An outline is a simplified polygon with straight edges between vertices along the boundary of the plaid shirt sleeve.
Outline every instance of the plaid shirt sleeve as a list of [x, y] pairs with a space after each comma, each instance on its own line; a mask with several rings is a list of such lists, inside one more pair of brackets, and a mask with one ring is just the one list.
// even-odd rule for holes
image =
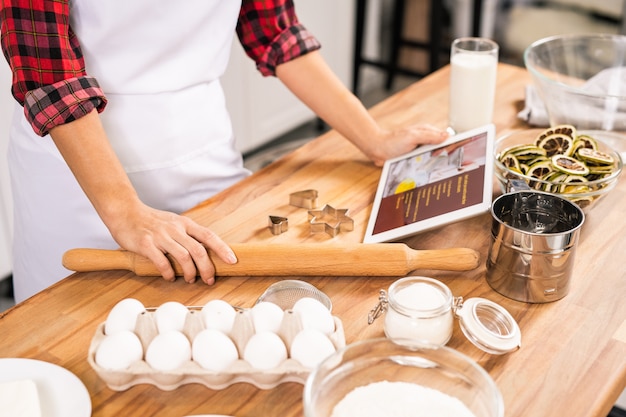
[[95, 109], [102, 111], [106, 105], [106, 99], [95, 78], [86, 75], [82, 54], [76, 37], [69, 26], [69, 0], [2, 0], [0, 12], [2, 51], [10, 66], [13, 75], [12, 94], [19, 103], [24, 106], [25, 116], [37, 134], [44, 137], [52, 127], [78, 119]]
[[320, 48], [318, 40], [298, 21], [292, 0], [243, 0], [237, 27], [237, 33], [247, 55], [255, 61], [258, 69], [265, 76], [274, 75], [278, 65]]

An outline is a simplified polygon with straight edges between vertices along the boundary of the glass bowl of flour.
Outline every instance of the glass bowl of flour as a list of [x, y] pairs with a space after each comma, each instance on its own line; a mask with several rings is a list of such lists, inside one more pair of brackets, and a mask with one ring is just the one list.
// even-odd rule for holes
[[428, 416], [433, 417], [504, 417], [504, 407], [501, 393], [493, 380], [486, 371], [470, 358], [451, 348], [419, 345], [408, 341], [393, 341], [386, 338], [379, 338], [354, 343], [346, 346], [324, 360], [309, 376], [305, 384], [303, 399], [305, 417], [379, 417], [383, 416], [406, 417]]

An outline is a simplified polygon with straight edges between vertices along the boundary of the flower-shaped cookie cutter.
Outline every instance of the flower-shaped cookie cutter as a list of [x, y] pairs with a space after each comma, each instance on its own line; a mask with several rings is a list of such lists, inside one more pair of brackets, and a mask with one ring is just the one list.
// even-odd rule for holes
[[326, 203], [322, 209], [318, 210], [309, 210], [308, 212], [311, 229], [311, 233], [320, 233], [324, 232], [334, 238], [340, 231], [352, 231], [354, 228], [354, 222], [352, 218], [348, 217], [348, 209], [336, 209]]

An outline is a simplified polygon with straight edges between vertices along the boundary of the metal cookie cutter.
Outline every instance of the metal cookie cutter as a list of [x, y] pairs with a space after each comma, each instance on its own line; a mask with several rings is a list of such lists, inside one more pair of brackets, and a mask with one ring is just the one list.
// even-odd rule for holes
[[284, 232], [288, 231], [288, 220], [286, 217], [274, 216], [269, 216], [268, 226], [273, 235], [279, 235]]
[[313, 189], [306, 190], [295, 192], [290, 194], [290, 205], [307, 209], [313, 209], [317, 207], [317, 203], [318, 191]]
[[354, 223], [353, 219], [347, 216], [348, 209], [336, 209], [327, 204], [320, 210], [310, 210], [308, 211], [311, 228], [311, 233], [319, 233], [324, 232], [334, 238], [340, 231], [352, 231], [354, 227]]

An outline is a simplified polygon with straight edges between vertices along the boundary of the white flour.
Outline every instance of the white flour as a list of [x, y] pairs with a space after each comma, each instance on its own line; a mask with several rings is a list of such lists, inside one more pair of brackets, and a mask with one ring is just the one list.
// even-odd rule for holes
[[334, 408], [331, 417], [461, 417], [475, 417], [473, 413], [458, 399], [440, 391], [412, 383], [383, 381], [356, 388], [347, 394]]

